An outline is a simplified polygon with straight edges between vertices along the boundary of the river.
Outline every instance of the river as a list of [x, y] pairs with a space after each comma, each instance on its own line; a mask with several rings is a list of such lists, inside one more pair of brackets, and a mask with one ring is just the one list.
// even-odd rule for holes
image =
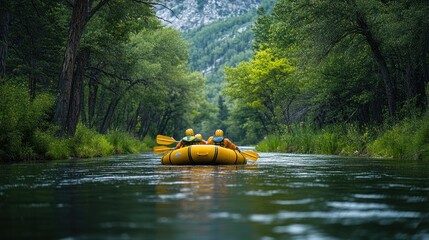
[[0, 165], [0, 239], [193, 239], [211, 239], [216, 240], [239, 239], [390, 239], [429, 239], [429, 163], [371, 159], [349, 158], [333, 156], [261, 153], [258, 162], [240, 166], [162, 166], [159, 161], [160, 156], [149, 153], [91, 159], [42, 162], [29, 162]]

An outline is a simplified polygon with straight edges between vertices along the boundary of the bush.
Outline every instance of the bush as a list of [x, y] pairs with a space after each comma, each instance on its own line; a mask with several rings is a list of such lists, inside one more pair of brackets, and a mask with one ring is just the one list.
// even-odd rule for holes
[[266, 137], [256, 146], [256, 150], [264, 152], [277, 152], [281, 151], [280, 149], [286, 150], [286, 143], [282, 141], [280, 136], [276, 135], [272, 135], [267, 137]]
[[35, 132], [33, 140], [33, 144], [36, 152], [43, 158], [52, 160], [65, 159], [72, 157], [70, 146], [71, 140], [67, 138], [56, 138], [55, 133], [57, 128], [52, 127], [45, 131], [37, 130]]
[[271, 151], [286, 152], [303, 153], [330, 154], [353, 155], [360, 155], [365, 153], [367, 144], [369, 140], [369, 132], [366, 128], [364, 133], [360, 132], [358, 127], [349, 123], [348, 125], [340, 125], [327, 127], [319, 131], [314, 130], [311, 126], [294, 126], [289, 129], [291, 133], [287, 133], [280, 136], [276, 135], [267, 137], [258, 144], [256, 148], [259, 151]]
[[323, 131], [317, 135], [315, 139], [315, 143], [316, 147], [318, 153], [325, 154], [330, 154], [330, 155], [334, 154], [338, 154], [339, 143], [338, 139], [339, 137], [338, 135], [331, 132]]
[[429, 115], [426, 115], [420, 122], [420, 129], [417, 131], [416, 136], [416, 145], [417, 151], [416, 155], [417, 159], [422, 160], [429, 161]]
[[[144, 141], [139, 141], [138, 139], [134, 138], [127, 133], [116, 131], [111, 131], [107, 136], [108, 141], [112, 144], [114, 151], [115, 154], [119, 154], [134, 153], [141, 152], [147, 150], [148, 148]], [[148, 139], [145, 140], [148, 141]]]
[[0, 130], [0, 160], [15, 160], [32, 159], [36, 157], [36, 153], [32, 145], [33, 137], [35, 130], [48, 124], [48, 113], [54, 103], [53, 96], [46, 94], [40, 94], [31, 100], [26, 87], [20, 85], [7, 83], [0, 86]]
[[415, 117], [408, 118], [388, 130], [387, 130], [368, 146], [368, 152], [373, 156], [380, 156], [404, 160], [429, 160], [428, 156], [429, 154], [429, 116], [427, 115], [419, 119]]
[[81, 158], [88, 158], [104, 156], [110, 155], [114, 153], [113, 150], [114, 149], [113, 145], [109, 143], [105, 136], [98, 133], [94, 130], [88, 128], [81, 124], [78, 124], [75, 135], [72, 140], [73, 144], [73, 148], [74, 156]]

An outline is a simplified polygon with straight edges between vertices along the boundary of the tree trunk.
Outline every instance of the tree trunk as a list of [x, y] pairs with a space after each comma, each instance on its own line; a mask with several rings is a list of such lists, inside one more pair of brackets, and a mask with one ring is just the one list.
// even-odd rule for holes
[[0, 78], [2, 78], [6, 73], [6, 62], [7, 58], [8, 42], [8, 35], [9, 27], [10, 15], [9, 13], [0, 11]]
[[[73, 128], [69, 129], [72, 123], [68, 120], [70, 116], [69, 112], [72, 99], [72, 92], [74, 69], [76, 61], [77, 52], [87, 19], [89, 7], [89, 1], [78, 0], [74, 2], [73, 12], [70, 25], [68, 41], [65, 54], [61, 73], [58, 84], [59, 94], [57, 98], [55, 115], [54, 116], [54, 122], [61, 126], [61, 130], [60, 135], [65, 135], [74, 134]], [[74, 85], [79, 87], [79, 83]]]
[[100, 131], [102, 134], [106, 133], [110, 125], [113, 115], [118, 104], [121, 98], [121, 96], [115, 96], [111, 101], [109, 105], [103, 120], [102, 126], [101, 126]]
[[391, 116], [396, 116], [396, 99], [394, 91], [394, 85], [392, 80], [391, 80], [389, 71], [387, 66], [386, 61], [380, 50], [380, 45], [376, 39], [375, 39], [366, 22], [362, 16], [358, 15], [356, 20], [357, 24], [361, 30], [362, 33], [370, 47], [372, 51], [374, 57], [378, 65], [378, 67], [383, 79], [387, 98], [389, 110]]
[[88, 84], [89, 93], [88, 94], [88, 123], [91, 128], [94, 124], [94, 119], [96, 102], [98, 89], [98, 84], [95, 78], [95, 76], [90, 76]]
[[158, 127], [157, 128], [159, 133], [161, 133], [165, 132], [165, 130], [170, 119], [172, 112], [171, 113], [170, 109], [169, 109], [165, 110], [165, 111], [163, 115], [159, 121]]
[[129, 121], [127, 127], [127, 131], [131, 133], [134, 133], [136, 129], [135, 129], [137, 125], [139, 116], [142, 109], [142, 104], [140, 101], [139, 104], [133, 116]]
[[428, 65], [427, 61], [429, 52], [429, 27], [428, 27], [423, 38], [422, 45], [421, 57], [422, 67], [422, 78], [418, 83], [417, 89], [420, 95], [418, 104], [424, 109], [428, 106], [427, 97], [427, 92], [426, 88], [428, 83], [429, 83], [429, 74]]
[[67, 123], [68, 124], [67, 129], [69, 129], [69, 132], [73, 134], [75, 133], [77, 124], [79, 119], [79, 115], [81, 111], [83, 90], [84, 75], [85, 67], [88, 61], [89, 51], [88, 49], [83, 49], [79, 51], [76, 63], [76, 69], [73, 78], [71, 97], [71, 102], [69, 110], [69, 115]]

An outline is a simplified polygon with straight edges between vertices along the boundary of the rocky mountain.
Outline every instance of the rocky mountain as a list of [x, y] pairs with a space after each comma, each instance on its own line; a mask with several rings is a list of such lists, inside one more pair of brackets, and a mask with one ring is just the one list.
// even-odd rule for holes
[[172, 1], [165, 1], [162, 5], [164, 6], [157, 9], [157, 16], [163, 20], [166, 25], [177, 29], [181, 31], [185, 31], [208, 25], [219, 20], [241, 15], [246, 13], [253, 9], [257, 9], [265, 0], [176, 0]]

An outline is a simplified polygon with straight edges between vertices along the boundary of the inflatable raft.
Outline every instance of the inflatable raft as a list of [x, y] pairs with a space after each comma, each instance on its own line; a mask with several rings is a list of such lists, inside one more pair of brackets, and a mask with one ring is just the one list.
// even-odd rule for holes
[[239, 165], [246, 164], [247, 162], [246, 158], [238, 151], [214, 145], [190, 145], [192, 146], [185, 147], [171, 151], [162, 156], [161, 163], [165, 165]]

